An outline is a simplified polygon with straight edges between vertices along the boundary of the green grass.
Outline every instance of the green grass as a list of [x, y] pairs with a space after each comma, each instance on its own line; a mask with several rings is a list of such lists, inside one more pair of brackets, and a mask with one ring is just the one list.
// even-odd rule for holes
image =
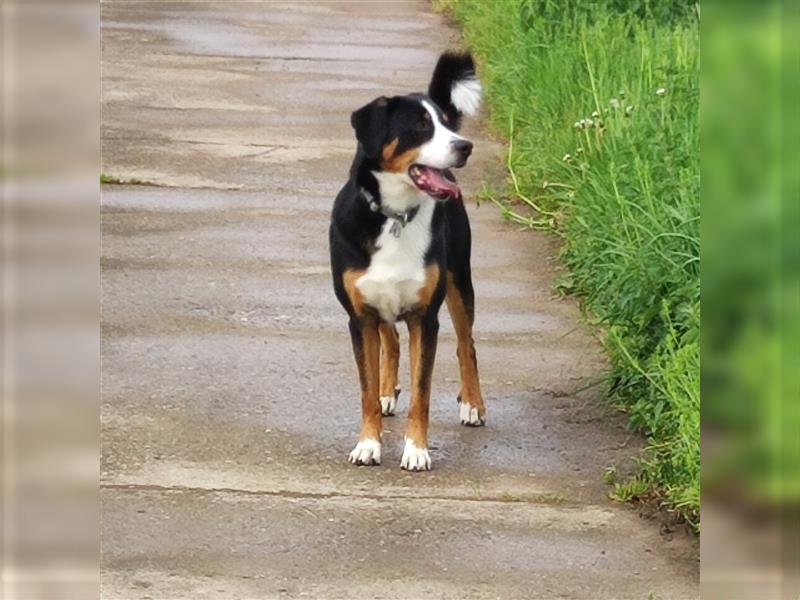
[[619, 483], [614, 483], [612, 492], [610, 493], [610, 497], [621, 502], [625, 502], [636, 501], [645, 497], [650, 493], [652, 486], [642, 479], [634, 478], [625, 482]]
[[691, 2], [656, 2], [516, 0], [447, 0], [439, 4], [462, 26], [466, 40], [477, 58], [493, 127], [508, 139], [508, 189], [502, 198], [493, 197], [509, 218], [527, 225], [554, 230], [563, 237], [563, 257], [571, 276], [559, 286], [581, 297], [588, 318], [601, 327], [612, 366], [608, 396], [628, 409], [631, 425], [647, 434], [650, 446], [628, 491], [660, 495], [668, 507], [678, 510], [693, 526], [699, 526], [699, 260], [698, 7]]
[[100, 183], [108, 185], [152, 185], [148, 182], [144, 181], [134, 178], [126, 179], [104, 173], [100, 173]]

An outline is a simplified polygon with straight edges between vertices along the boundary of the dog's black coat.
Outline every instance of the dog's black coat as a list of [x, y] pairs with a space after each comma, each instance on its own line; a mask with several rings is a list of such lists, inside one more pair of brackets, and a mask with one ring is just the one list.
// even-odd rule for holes
[[[349, 299], [343, 288], [341, 274], [348, 269], [365, 269], [369, 266], [371, 252], [387, 218], [382, 213], [371, 210], [361, 191], [365, 190], [380, 203], [380, 191], [372, 172], [380, 170], [379, 157], [381, 146], [394, 137], [399, 137], [399, 152], [429, 140], [433, 133], [433, 127], [425, 128], [419, 126], [426, 112], [418, 100], [424, 98], [430, 100], [452, 130], [459, 131], [462, 115], [450, 101], [453, 82], [475, 76], [475, 66], [470, 54], [447, 54], [442, 56], [435, 67], [427, 96], [420, 94], [376, 99], [352, 114], [351, 121], [359, 143], [350, 171], [350, 177], [337, 196], [333, 207], [329, 238], [334, 288], [337, 297], [348, 312], [352, 312]], [[471, 232], [463, 200], [459, 198], [436, 205], [432, 225], [432, 241], [425, 260], [426, 265], [436, 262], [442, 273], [450, 272], [469, 309], [473, 312], [474, 296], [470, 272]], [[443, 294], [437, 294], [438, 302], [432, 303], [430, 311], [438, 314]]]

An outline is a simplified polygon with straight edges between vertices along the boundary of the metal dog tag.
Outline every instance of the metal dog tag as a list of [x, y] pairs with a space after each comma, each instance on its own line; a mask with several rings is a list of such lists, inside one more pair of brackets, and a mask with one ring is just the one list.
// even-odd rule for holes
[[403, 226], [401, 225], [400, 221], [396, 220], [395, 219], [390, 228], [390, 231], [395, 238], [399, 238], [401, 234]]

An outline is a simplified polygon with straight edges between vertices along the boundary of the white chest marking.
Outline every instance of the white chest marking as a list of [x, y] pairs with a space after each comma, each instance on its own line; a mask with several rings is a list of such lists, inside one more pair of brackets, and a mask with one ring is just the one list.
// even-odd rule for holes
[[377, 310], [382, 319], [389, 323], [396, 321], [397, 317], [411, 308], [419, 301], [419, 292], [426, 280], [424, 259], [431, 243], [431, 223], [435, 202], [426, 196], [422, 201], [415, 218], [402, 229], [399, 237], [395, 237], [390, 230], [394, 221], [388, 218], [376, 242], [377, 251], [372, 255], [370, 265], [365, 274], [359, 278], [356, 284], [367, 304]]

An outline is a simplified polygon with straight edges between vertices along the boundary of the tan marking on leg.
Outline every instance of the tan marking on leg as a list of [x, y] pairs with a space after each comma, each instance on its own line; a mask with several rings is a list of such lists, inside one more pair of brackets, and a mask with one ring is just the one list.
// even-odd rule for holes
[[357, 281], [367, 272], [362, 269], [351, 269], [346, 271], [342, 274], [343, 285], [354, 311], [357, 315], [361, 315], [365, 313], [365, 306], [363, 297], [356, 285]]
[[361, 372], [362, 402], [362, 424], [359, 439], [373, 438], [380, 441], [382, 430], [382, 421], [381, 408], [378, 393], [379, 388], [380, 338], [376, 319], [367, 318], [362, 328], [362, 338], [363, 356]]
[[426, 347], [422, 329], [422, 316], [430, 303], [440, 281], [440, 270], [437, 264], [426, 267], [425, 273], [425, 282], [419, 293], [419, 301], [414, 308], [405, 318], [409, 332], [409, 358], [411, 370], [411, 397], [409, 406], [406, 438], [411, 440], [417, 448], [426, 448], [429, 416], [429, 407], [433, 366], [435, 360], [436, 344], [435, 340]]
[[425, 282], [418, 292], [419, 301], [415, 307], [415, 309], [420, 309], [424, 311], [430, 303], [439, 283], [440, 275], [439, 265], [433, 264], [425, 268]]
[[459, 395], [460, 400], [477, 409], [480, 417], [485, 419], [486, 409], [482, 398], [472, 331], [472, 320], [465, 306], [460, 293], [453, 282], [452, 274], [448, 273], [447, 291], [445, 299], [457, 337], [457, 354], [459, 363], [461, 388]]
[[411, 439], [418, 448], [427, 448], [427, 438], [429, 411], [430, 389], [430, 377], [427, 382], [422, 379], [422, 337], [421, 320], [416, 315], [406, 318], [409, 334], [409, 356], [411, 371], [411, 398], [409, 406], [406, 438]]
[[409, 352], [409, 361], [411, 385], [413, 391], [414, 382], [414, 378], [418, 368], [418, 362], [420, 355], [420, 347], [421, 333], [419, 325], [419, 318], [414, 315], [408, 315], [405, 320], [408, 328], [409, 336], [408, 344]]
[[398, 372], [400, 352], [399, 341], [399, 336], [395, 326], [384, 323], [379, 324], [379, 330], [381, 341], [380, 397], [394, 396], [398, 381]]
[[351, 339], [361, 387], [362, 423], [357, 444], [349, 456], [349, 461], [354, 464], [363, 465], [381, 464], [381, 447], [382, 419], [380, 402], [377, 395], [378, 390], [380, 341], [378, 331], [377, 318], [371, 314], [364, 317], [352, 317], [350, 323]]

